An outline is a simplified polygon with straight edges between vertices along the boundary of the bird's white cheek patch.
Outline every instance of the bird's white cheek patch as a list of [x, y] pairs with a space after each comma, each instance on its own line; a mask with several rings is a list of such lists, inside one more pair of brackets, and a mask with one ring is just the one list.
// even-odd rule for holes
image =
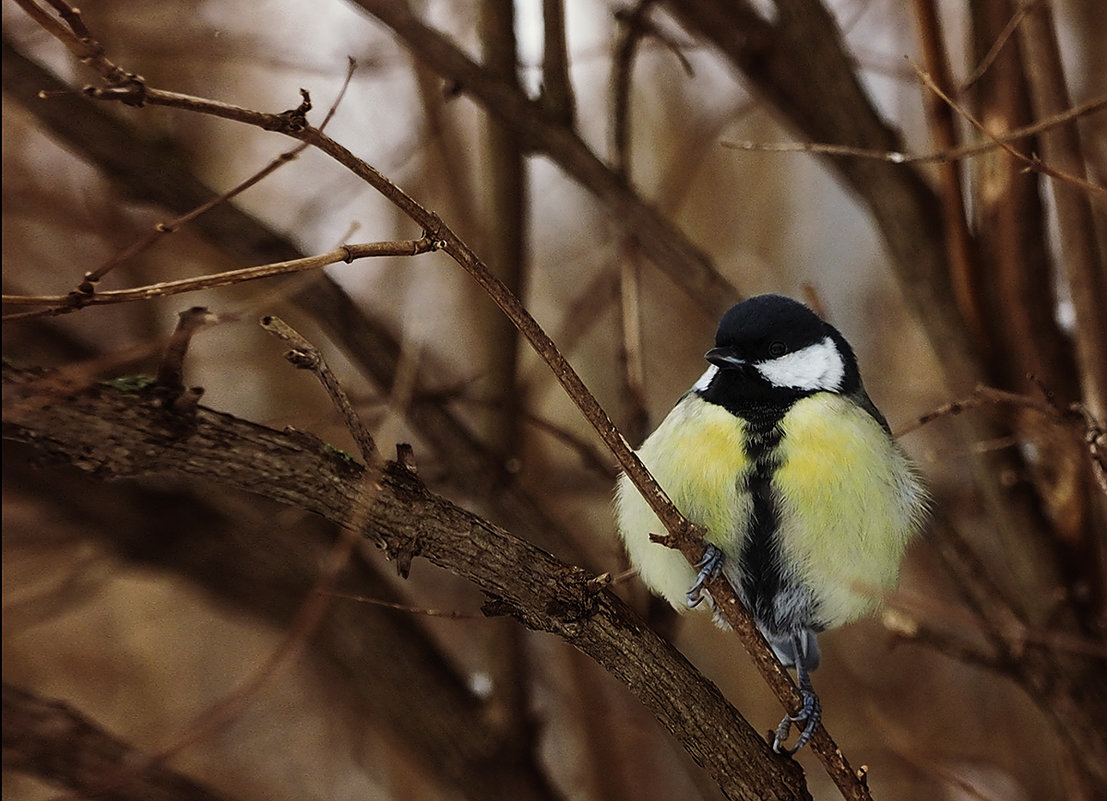
[[717, 373], [719, 368], [715, 365], [711, 365], [692, 387], [692, 391], [702, 392], [706, 390]]
[[756, 368], [766, 380], [776, 386], [795, 388], [805, 390], [839, 390], [844, 376], [845, 368], [840, 354], [831, 337], [826, 337], [820, 342], [772, 360], [756, 364]]

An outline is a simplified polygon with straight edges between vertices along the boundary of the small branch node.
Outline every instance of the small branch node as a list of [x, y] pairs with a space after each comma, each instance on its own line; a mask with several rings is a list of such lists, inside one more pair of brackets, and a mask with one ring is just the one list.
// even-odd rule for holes
[[418, 471], [413, 449], [409, 443], [396, 443], [396, 460], [399, 465], [412, 475], [417, 475]]
[[397, 573], [402, 578], [406, 580], [409, 576], [411, 567], [414, 557], [421, 553], [421, 547], [417, 538], [413, 536], [408, 540], [399, 548], [391, 552], [389, 556], [395, 560]]
[[76, 294], [86, 298], [92, 296], [95, 292], [95, 287], [99, 279], [93, 272], [86, 272], [81, 283], [76, 287], [72, 294]]
[[589, 592], [593, 594], [597, 593], [609, 586], [614, 582], [614, 578], [610, 572], [605, 572], [593, 577], [586, 582], [586, 587]]
[[203, 387], [190, 387], [167, 403], [167, 408], [177, 414], [187, 416], [194, 414], [205, 391]]
[[277, 121], [271, 126], [272, 130], [288, 134], [294, 134], [306, 130], [309, 126], [306, 116], [308, 111], [312, 110], [312, 104], [308, 90], [301, 88], [300, 93], [302, 101], [296, 108], [283, 111], [275, 117]]
[[299, 369], [314, 370], [318, 369], [319, 365], [319, 359], [317, 354], [311, 352], [298, 349], [291, 349], [284, 354], [284, 357], [294, 366]]
[[112, 84], [107, 87], [97, 87], [89, 84], [82, 88], [82, 93], [94, 99], [117, 101], [129, 106], [138, 108], [146, 105], [147, 99], [147, 88], [144, 80], [141, 76], [123, 71], [116, 68], [115, 72], [107, 78]]

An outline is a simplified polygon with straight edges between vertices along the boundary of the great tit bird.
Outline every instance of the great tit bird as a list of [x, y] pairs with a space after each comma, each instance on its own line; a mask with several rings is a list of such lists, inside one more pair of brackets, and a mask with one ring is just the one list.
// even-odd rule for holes
[[[707, 547], [703, 560], [693, 568], [679, 552], [649, 538], [664, 531], [660, 521], [624, 474], [615, 490], [618, 527], [631, 562], [647, 586], [679, 610], [700, 605], [707, 577], [722, 573], [749, 610], [783, 665], [795, 668], [804, 704], [796, 714], [784, 718], [777, 730], [773, 750], [795, 753], [808, 742], [820, 722], [821, 710], [808, 673], [820, 662], [816, 633], [847, 623], [875, 609], [882, 593], [894, 587], [905, 548], [927, 518], [928, 494], [915, 468], [893, 440], [887, 422], [865, 392], [852, 348], [839, 332], [802, 303], [772, 293], [751, 298], [731, 308], [720, 321], [714, 347], [704, 355], [710, 366], [637, 451], [642, 461], [686, 518], [705, 527]], [[803, 727], [793, 748], [783, 748], [793, 724]]]

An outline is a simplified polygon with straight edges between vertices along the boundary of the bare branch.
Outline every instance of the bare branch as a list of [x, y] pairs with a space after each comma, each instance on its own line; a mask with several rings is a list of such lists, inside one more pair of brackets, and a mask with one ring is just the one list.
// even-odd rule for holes
[[895, 164], [917, 164], [958, 160], [985, 154], [999, 148], [1003, 145], [1070, 122], [1075, 119], [1103, 110], [1107, 105], [1107, 95], [1101, 95], [1034, 123], [1004, 132], [990, 134], [987, 140], [958, 146], [953, 148], [918, 154], [895, 151], [881, 151], [823, 143], [792, 143], [788, 142], [766, 143], [747, 141], [725, 141], [720, 144], [725, 147], [742, 151], [793, 153], [809, 153], [821, 155], [859, 157], [885, 161]]
[[1029, 169], [1072, 184], [1098, 194], [1107, 193], [1107, 188], [1093, 183], [1078, 175], [1053, 168], [1045, 164], [1040, 159], [1022, 153], [1006, 142], [997, 138], [973, 115], [938, 86], [931, 75], [914, 63], [910, 62], [920, 80], [933, 92], [976, 128], [981, 133], [1012, 156], [1027, 165]]
[[289, 344], [293, 349], [284, 355], [288, 361], [298, 368], [311, 370], [323, 385], [335, 406], [339, 411], [360, 451], [365, 464], [370, 467], [376, 466], [381, 457], [373, 439], [350, 402], [349, 397], [327, 364], [320, 351], [298, 332], [278, 317], [269, 315], [262, 318], [260, 323], [263, 329]]
[[[256, 185], [280, 168], [294, 160], [309, 146], [304, 142], [279, 155], [259, 170], [233, 187], [209, 199], [197, 207], [169, 222], [160, 222], [145, 236], [123, 250], [111, 256], [98, 268], [85, 274], [83, 281], [75, 291], [85, 295], [92, 294], [97, 283], [114, 268], [146, 250], [165, 235], [175, 232], [205, 213]], [[351, 59], [341, 88], [319, 128], [323, 130], [332, 118], [345, 94], [357, 64]]]
[[[42, 306], [52, 307], [39, 314], [50, 315], [69, 313], [86, 306], [125, 303], [232, 285], [263, 278], [319, 269], [332, 264], [348, 263], [361, 258], [385, 256], [411, 256], [433, 251], [436, 247], [435, 240], [425, 237], [421, 239], [345, 245], [327, 253], [265, 265], [228, 271], [205, 276], [158, 283], [130, 289], [101, 291], [90, 295], [78, 294], [43, 296], [4, 295], [1, 300], [4, 304]], [[15, 314], [4, 316], [4, 321], [20, 318]]]
[[110, 797], [119, 801], [217, 801], [228, 798], [160, 764], [156, 759], [109, 733], [64, 703], [46, 700], [3, 682], [3, 739], [4, 767], [29, 774], [46, 782], [63, 785], [84, 798]]
[[962, 92], [966, 91], [977, 83], [989, 69], [998, 56], [1000, 52], [1013, 35], [1022, 19], [1032, 6], [1042, 0], [1021, 0], [1014, 12], [976, 68], [962, 84], [960, 88]]
[[[986, 352], [987, 335], [984, 329], [980, 281], [975, 265], [975, 242], [969, 230], [963, 191], [961, 164], [955, 160], [938, 163], [939, 195], [942, 207], [944, 237], [954, 295], [962, 318], [982, 352]], [[952, 91], [953, 82], [935, 0], [914, 0], [920, 42], [928, 66], [935, 78], [935, 83]], [[952, 149], [959, 141], [954, 115], [950, 108], [928, 93], [923, 100], [933, 141], [939, 149]]]
[[[347, 529], [372, 538], [390, 558], [422, 557], [473, 582], [491, 597], [485, 614], [509, 614], [530, 628], [555, 633], [595, 659], [635, 694], [715, 778], [729, 799], [808, 799], [799, 764], [773, 755], [768, 744], [673, 647], [642, 625], [622, 602], [580, 569], [563, 564], [549, 554], [429, 492], [410, 469], [393, 461], [385, 466], [374, 495], [364, 496], [365, 469], [315, 441], [282, 433], [199, 407], [186, 430], [157, 403], [156, 392], [124, 392], [100, 385], [57, 401], [49, 375], [5, 366], [5, 437], [30, 444], [51, 460], [75, 464], [101, 478], [183, 473], [255, 493], [314, 512]], [[91, 426], [98, 432], [94, 439], [87, 436]], [[35, 399], [54, 398], [46, 405]]]
[[[177, 325], [167, 344], [158, 368], [156, 384], [171, 395], [170, 399], [174, 404], [186, 390], [183, 381], [183, 362], [193, 335], [214, 318], [206, 307], [193, 307], [179, 313]], [[192, 390], [189, 403], [196, 403], [203, 392], [202, 388], [197, 387]], [[178, 407], [176, 411], [184, 411]]]

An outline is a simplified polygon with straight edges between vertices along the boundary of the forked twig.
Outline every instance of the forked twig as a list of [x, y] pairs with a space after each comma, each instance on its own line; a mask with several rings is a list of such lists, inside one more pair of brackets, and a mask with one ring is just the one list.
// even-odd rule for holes
[[1007, 142], [999, 139], [970, 112], [941, 89], [929, 74], [912, 61], [908, 59], [919, 78], [927, 88], [938, 96], [986, 137], [1016, 159], [1026, 164], [1029, 169], [1075, 185], [1098, 194], [1107, 193], [1107, 188], [1094, 183], [1076, 175], [1058, 170], [1047, 165], [1036, 156], [1029, 156], [1016, 149]]
[[295, 367], [312, 371], [325, 388], [333, 403], [342, 416], [350, 433], [355, 441], [367, 466], [371, 468], [380, 463], [380, 454], [370, 433], [354, 409], [347, 394], [329, 367], [320, 351], [309, 341], [277, 316], [267, 315], [260, 320], [260, 327], [293, 347], [284, 357]]

